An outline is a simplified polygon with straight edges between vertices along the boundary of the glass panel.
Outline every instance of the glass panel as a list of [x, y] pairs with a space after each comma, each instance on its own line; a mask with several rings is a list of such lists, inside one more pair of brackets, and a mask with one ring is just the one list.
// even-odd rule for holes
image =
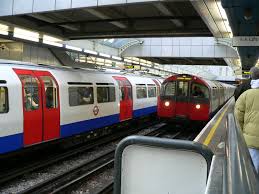
[[19, 75], [19, 77], [23, 84], [24, 88], [24, 106], [26, 111], [28, 111], [37, 110], [39, 107], [39, 96], [38, 85], [39, 81], [37, 79], [30, 75]]
[[136, 89], [137, 96], [138, 100], [140, 98], [147, 98], [147, 90], [146, 86], [138, 86], [137, 84]]
[[115, 101], [115, 87], [97, 87], [97, 101], [98, 103], [113, 102]]
[[69, 105], [72, 106], [77, 106], [82, 105], [93, 104], [94, 102], [94, 100], [93, 87], [69, 87]]
[[191, 93], [193, 97], [202, 98], [209, 98], [209, 94], [208, 89], [206, 86], [196, 83], [194, 83], [192, 84]]
[[120, 87], [120, 99], [121, 101], [125, 100], [125, 88], [124, 87]]
[[167, 82], [164, 87], [164, 92], [165, 96], [174, 96], [176, 91], [175, 82]]
[[5, 87], [0, 87], [0, 113], [7, 113], [8, 111], [8, 89]]
[[188, 96], [188, 86], [189, 84], [188, 83], [190, 82], [178, 81], [178, 86], [177, 95], [180, 96]]
[[156, 87], [148, 87], [148, 97], [156, 97]]
[[131, 100], [132, 98], [132, 87], [131, 86], [127, 86], [128, 95], [128, 99]]
[[57, 86], [55, 82], [52, 77], [46, 76], [41, 76], [42, 81], [44, 82], [44, 86], [46, 99], [46, 108], [50, 109], [53, 108], [57, 108], [58, 106], [58, 101]]

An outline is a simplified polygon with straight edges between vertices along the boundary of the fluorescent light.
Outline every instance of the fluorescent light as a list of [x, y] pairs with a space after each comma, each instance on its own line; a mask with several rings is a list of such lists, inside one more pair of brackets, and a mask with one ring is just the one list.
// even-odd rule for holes
[[64, 41], [60, 39], [52, 36], [47, 35], [43, 35], [43, 40], [45, 40], [51, 42], [61, 42]]
[[136, 61], [132, 61], [133, 62], [131, 63], [138, 64], [140, 63]]
[[110, 58], [111, 56], [107, 54], [101, 53], [99, 53], [99, 55], [105, 57]]
[[82, 48], [72, 46], [68, 45], [64, 46], [68, 49], [74, 50], [77, 51], [82, 51]]
[[118, 60], [122, 60], [122, 58], [121, 57], [113, 56], [112, 57], [112, 58]]
[[0, 34], [4, 35], [8, 35], [8, 31], [9, 27], [7, 25], [1, 24], [0, 25]]
[[59, 43], [46, 40], [43, 40], [43, 43], [46, 44], [59, 47], [63, 47], [63, 44]]
[[13, 35], [14, 37], [23, 39], [32, 41], [37, 42], [39, 42], [39, 33], [23, 29], [15, 27], [14, 30], [14, 35]]
[[132, 61], [127, 59], [124, 59], [125, 63], [126, 62], [132, 63]]
[[84, 52], [90, 54], [97, 55], [98, 53], [97, 52], [85, 49], [84, 48]]

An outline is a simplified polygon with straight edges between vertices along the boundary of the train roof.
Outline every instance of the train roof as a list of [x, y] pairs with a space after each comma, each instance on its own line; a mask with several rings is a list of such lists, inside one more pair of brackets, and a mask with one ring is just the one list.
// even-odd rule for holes
[[111, 75], [117, 75], [134, 76], [139, 77], [139, 76], [143, 77], [142, 76], [147, 78], [162, 79], [161, 77], [152, 76], [148, 75], [137, 75], [132, 73], [126, 72], [108, 72], [102, 69], [95, 69], [76, 67], [60, 66], [56, 66], [41, 64], [36, 64], [28, 62], [16, 61], [12, 60], [8, 60], [0, 59], [0, 64], [9, 66], [12, 65], [24, 67], [35, 68], [39, 68], [45, 70], [58, 70], [65, 71], [78, 72], [93, 73]]

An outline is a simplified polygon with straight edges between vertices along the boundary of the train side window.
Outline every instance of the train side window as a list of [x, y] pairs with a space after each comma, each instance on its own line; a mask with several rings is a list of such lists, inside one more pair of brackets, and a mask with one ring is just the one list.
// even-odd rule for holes
[[151, 97], [156, 97], [157, 92], [156, 91], [156, 86], [154, 85], [148, 85], [148, 97], [153, 98]]
[[24, 92], [24, 106], [26, 111], [30, 111], [37, 110], [39, 107], [39, 92], [38, 85], [39, 81], [37, 79], [30, 75], [19, 75], [19, 77], [23, 84], [24, 89], [23, 94]]
[[188, 88], [189, 82], [183, 81], [178, 81], [177, 95], [180, 96], [188, 96]]
[[42, 81], [44, 82], [46, 102], [46, 108], [50, 109], [51, 108], [57, 108], [58, 106], [58, 101], [57, 86], [55, 82], [52, 77], [48, 76], [41, 76]]
[[136, 86], [136, 90], [137, 98], [139, 99], [143, 98], [147, 98], [147, 89], [145, 84], [137, 84]]
[[0, 87], [0, 114], [3, 113], [7, 113], [9, 111], [8, 100], [8, 91], [7, 87]]
[[72, 106], [78, 106], [82, 105], [93, 104], [94, 102], [94, 100], [93, 87], [70, 87], [68, 88], [69, 92], [69, 105]]
[[197, 83], [193, 83], [191, 89], [191, 93], [193, 97], [202, 98], [209, 98], [209, 92], [207, 87], [203, 85]]
[[115, 87], [97, 87], [97, 101], [98, 103], [113, 102], [115, 101]]
[[167, 82], [164, 87], [162, 87], [163, 92], [161, 93], [164, 93], [165, 96], [174, 96], [176, 92], [175, 81], [169, 81], [171, 82]]

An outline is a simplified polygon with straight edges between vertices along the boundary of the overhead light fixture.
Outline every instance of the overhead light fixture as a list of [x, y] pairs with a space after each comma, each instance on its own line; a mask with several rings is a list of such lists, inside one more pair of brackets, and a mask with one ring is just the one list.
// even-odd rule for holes
[[0, 34], [4, 35], [8, 35], [8, 31], [9, 27], [7, 25], [1, 24], [0, 25]]
[[122, 60], [122, 58], [121, 57], [113, 56], [112, 57], [112, 58], [118, 60]]
[[36, 42], [39, 42], [39, 33], [28, 30], [23, 29], [15, 27], [14, 30], [14, 34], [13, 36], [17, 38], [28, 40]]
[[82, 49], [82, 48], [71, 46], [69, 45], [65, 45], [65, 48], [77, 51], [80, 51], [81, 53]]
[[63, 44], [59, 42], [62, 42], [62, 40], [51, 36], [45, 35], [43, 35], [43, 43], [46, 44], [59, 47], [63, 47]]
[[99, 53], [100, 56], [110, 58], [111, 56], [107, 54], [101, 53]]
[[99, 54], [95, 51], [91, 51], [91, 50], [84, 49], [84, 52], [90, 54], [96, 55]]

